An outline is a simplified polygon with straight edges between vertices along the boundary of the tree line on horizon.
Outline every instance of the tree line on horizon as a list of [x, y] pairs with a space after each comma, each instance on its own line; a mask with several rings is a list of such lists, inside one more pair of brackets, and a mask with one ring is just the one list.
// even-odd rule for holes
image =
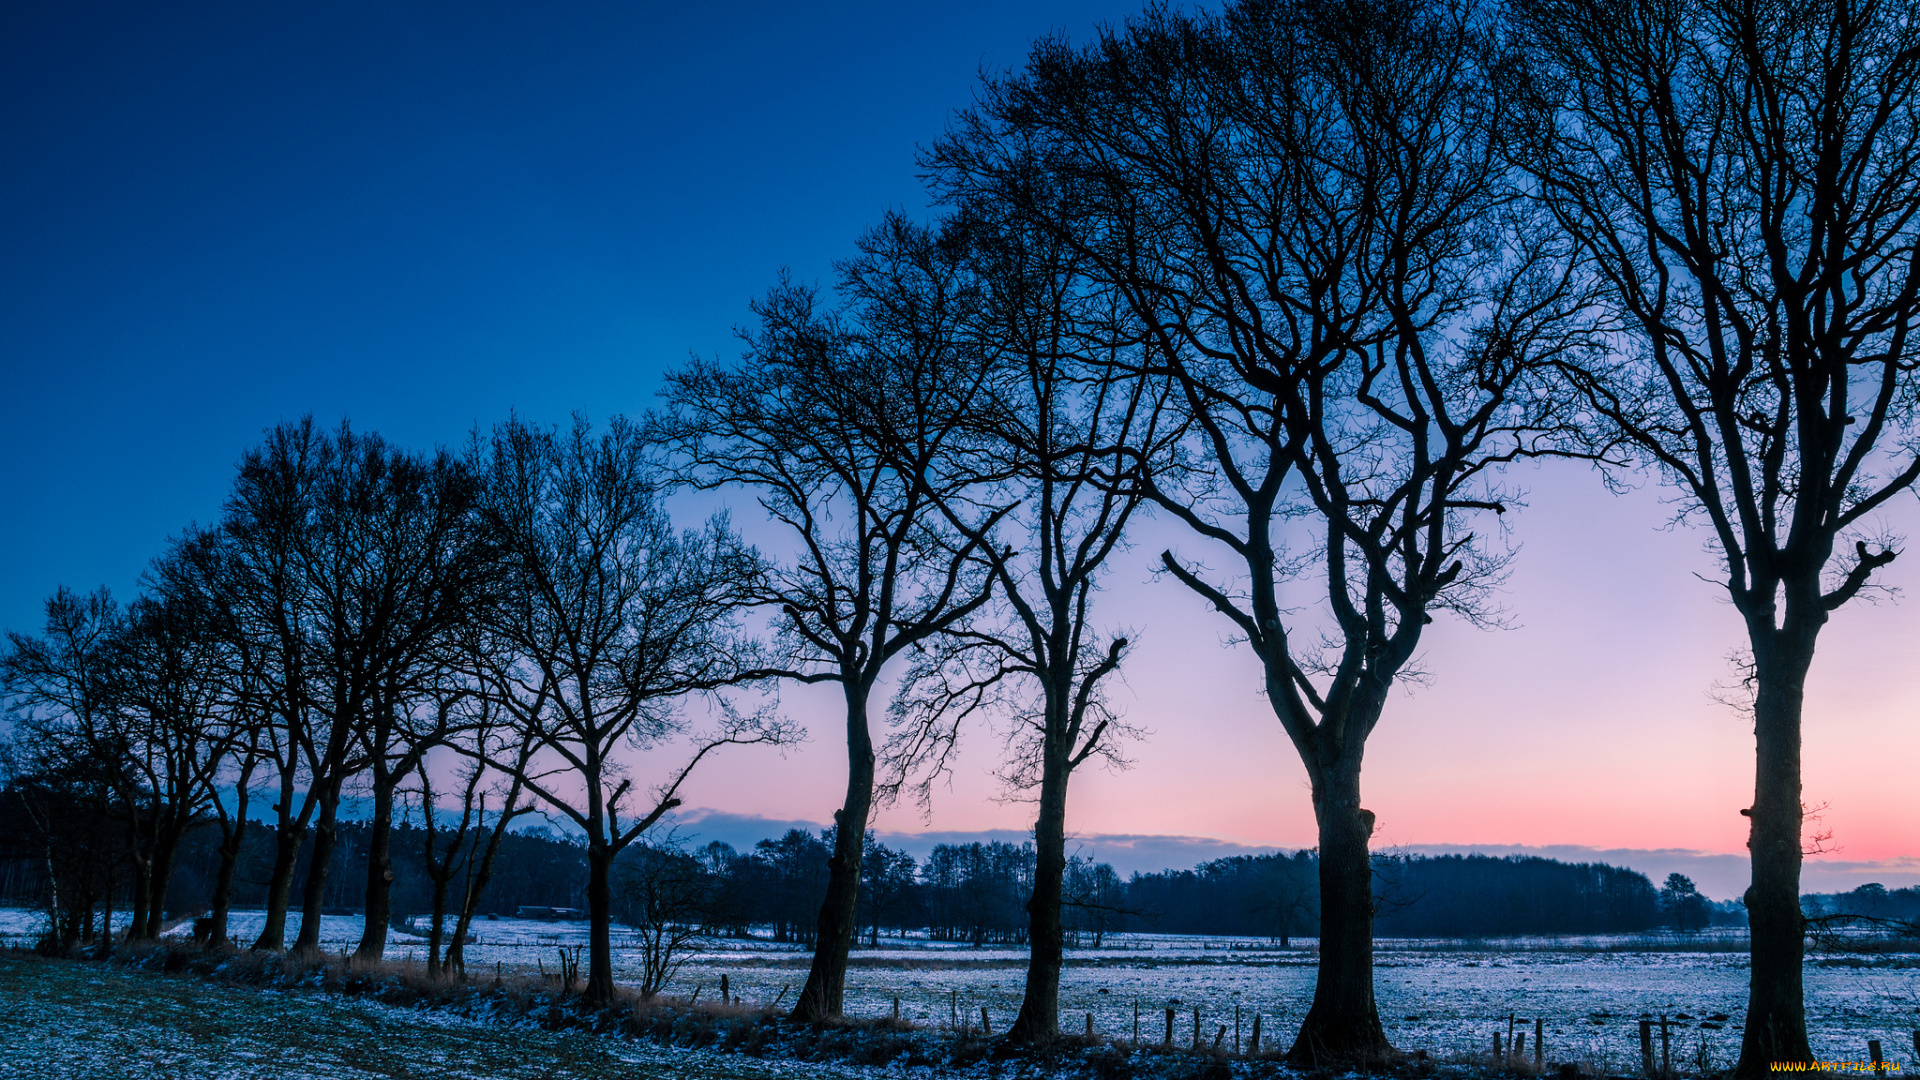
[[[1375, 854], [1377, 931], [1384, 938], [1470, 938], [1562, 934], [1634, 934], [1665, 928], [1684, 932], [1740, 923], [1738, 904], [1713, 904], [1677, 873], [1659, 890], [1639, 871], [1529, 856]], [[616, 858], [611, 876], [614, 923], [645, 928], [651, 919], [716, 937], [760, 937], [812, 947], [834, 833], [792, 829], [742, 851], [724, 842], [645, 841]], [[1235, 936], [1290, 947], [1295, 936], [1312, 936], [1318, 922], [1317, 859], [1311, 850], [1205, 860], [1191, 868], [1119, 875], [1111, 866], [1077, 854], [1069, 860], [1063, 918], [1070, 947], [1100, 948], [1116, 932]], [[869, 946], [910, 935], [977, 946], [1025, 946], [1037, 858], [1032, 843], [981, 842], [935, 845], [923, 862], [868, 837], [856, 923]], [[542, 826], [504, 835], [481, 906], [484, 920], [557, 910], [585, 912], [585, 871], [583, 846]], [[396, 825], [388, 846], [395, 870], [388, 925], [418, 936], [435, 911], [433, 860], [424, 829], [410, 819]], [[0, 847], [0, 905], [45, 906], [49, 886], [44, 862], [25, 840], [33, 831], [18, 793], [0, 791], [0, 835], [15, 838]], [[220, 867], [217, 833], [204, 829], [187, 837], [162, 905], [172, 926], [209, 910]], [[230, 900], [236, 910], [264, 909], [276, 848], [272, 825], [256, 824], [241, 843]], [[94, 893], [80, 940], [95, 943], [126, 900], [132, 867], [124, 855], [119, 864], [99, 864], [94, 882], [69, 879]], [[1808, 910], [1899, 916], [1912, 906], [1911, 891], [1868, 887], [1862, 892], [1807, 898]], [[322, 896], [322, 914], [364, 916], [364, 897], [352, 883], [331, 877]], [[335, 851], [350, 864], [364, 859], [372, 844], [369, 821], [340, 821]], [[641, 898], [663, 876], [650, 859], [674, 862], [683, 888], [664, 907], [648, 910]]]
[[[1318, 980], [1289, 1056], [1305, 1064], [1392, 1056], [1373, 996], [1374, 818], [1361, 794], [1362, 755], [1436, 618], [1496, 628], [1513, 462], [1583, 460], [1614, 486], [1656, 478], [1707, 539], [1747, 638], [1734, 697], [1756, 737], [1749, 845], [1750, 992], [1738, 1076], [1807, 1060], [1800, 869], [1808, 844], [1800, 771], [1803, 690], [1822, 628], [1899, 554], [1879, 514], [1920, 478], [1920, 25], [1885, 0], [1774, 4], [1745, 0], [1235, 0], [1215, 12], [1154, 7], [1082, 45], [1046, 37], [1019, 70], [993, 75], [919, 160], [938, 210], [924, 223], [894, 213], [861, 238], [830, 291], [782, 279], [753, 306], [737, 360], [695, 359], [668, 375], [661, 407], [639, 419], [552, 429], [514, 419], [424, 455], [340, 425], [281, 424], [245, 454], [220, 520], [170, 541], [132, 603], [61, 590], [39, 635], [10, 633], [1, 665], [13, 710], [8, 781], [36, 811], [51, 859], [59, 820], [119, 821], [132, 863], [135, 936], [152, 936], [182, 838], [209, 820], [222, 835], [216, 928], [256, 788], [276, 817], [263, 949], [280, 948], [304, 850], [299, 949], [313, 948], [347, 783], [372, 795], [361, 956], [384, 949], [395, 802], [414, 797], [460, 837], [434, 863], [448, 910], [468, 918], [510, 819], [539, 805], [581, 833], [591, 925], [587, 996], [610, 998], [611, 867], [673, 807], [688, 774], [732, 746], [789, 742], [778, 687], [826, 683], [842, 694], [848, 767], [796, 1019], [840, 1015], [874, 807], [903, 796], [928, 802], [968, 732], [995, 730], [1003, 782], [1035, 805], [1026, 991], [1009, 1040], [1055, 1040], [1070, 872], [1064, 824], [1071, 776], [1087, 762], [1117, 766], [1140, 737], [1106, 692], [1141, 642], [1099, 615], [1100, 581], [1142, 514], [1171, 518], [1186, 539], [1156, 556], [1166, 587], [1199, 598], [1260, 664], [1265, 695], [1307, 774], [1317, 823]], [[677, 531], [660, 499], [683, 489], [725, 493], [767, 551], [745, 543], [726, 515]], [[450, 754], [462, 762], [451, 783], [427, 762]]]

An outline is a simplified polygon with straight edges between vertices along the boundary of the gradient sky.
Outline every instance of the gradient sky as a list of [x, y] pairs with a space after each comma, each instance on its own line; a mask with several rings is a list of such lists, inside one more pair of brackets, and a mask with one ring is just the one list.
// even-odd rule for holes
[[[1128, 2], [980, 3], [902, 10], [891, 4], [327, 3], [140, 5], [58, 1], [0, 5], [0, 603], [0, 626], [37, 630], [40, 601], [60, 583], [128, 592], [168, 533], [216, 514], [238, 455], [266, 426], [310, 412], [425, 447], [513, 413], [539, 421], [645, 410], [663, 372], [694, 352], [732, 354], [731, 331], [783, 265], [814, 281], [888, 208], [925, 209], [913, 161], [987, 69], [1018, 64], [1031, 38], [1057, 28], [1078, 36], [1137, 9]], [[1751, 732], [1709, 694], [1740, 634], [1695, 532], [1669, 531], [1658, 488], [1613, 498], [1583, 469], [1522, 470], [1531, 505], [1509, 523], [1521, 552], [1503, 597], [1513, 628], [1485, 633], [1442, 618], [1427, 639], [1432, 686], [1396, 696], [1370, 747], [1365, 784], [1384, 845], [1554, 845], [1741, 853], [1751, 786]], [[1109, 617], [1142, 641], [1117, 700], [1152, 737], [1130, 749], [1134, 769], [1076, 778], [1069, 824], [1084, 834], [1186, 835], [1260, 846], [1314, 842], [1304, 776], [1261, 697], [1251, 656], [1221, 648], [1224, 624], [1172, 584], [1146, 580], [1160, 548], [1199, 550], [1168, 523], [1149, 522], [1114, 574]], [[1843, 609], [1825, 635], [1807, 697], [1807, 789], [1844, 861], [1889, 884], [1920, 881], [1920, 805], [1910, 796], [1920, 756], [1920, 609], [1898, 600]], [[689, 804], [774, 819], [826, 820], [844, 782], [830, 690], [799, 688], [784, 700], [814, 726], [814, 740], [783, 755], [749, 751], [696, 778]], [[999, 801], [987, 773], [998, 741], [980, 731], [929, 824], [908, 806], [885, 811], [878, 824], [893, 830], [1024, 829], [1029, 808]], [[1895, 562], [1888, 583], [1913, 584], [1920, 553]], [[1888, 523], [1914, 533], [1914, 502], [1902, 500]]]

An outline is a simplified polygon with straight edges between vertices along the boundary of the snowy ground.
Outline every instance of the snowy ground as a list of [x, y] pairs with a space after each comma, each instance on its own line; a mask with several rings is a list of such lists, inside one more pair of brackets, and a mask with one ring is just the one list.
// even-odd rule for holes
[[[1637, 1062], [1637, 1019], [1643, 1014], [1676, 1017], [1673, 1055], [1688, 1067], [1728, 1065], [1737, 1054], [1746, 983], [1746, 957], [1734, 940], [1715, 950], [1669, 951], [1674, 942], [1589, 938], [1480, 942], [1381, 942], [1375, 980], [1383, 1019], [1395, 1046], [1447, 1056], [1484, 1051], [1513, 1015], [1546, 1020], [1548, 1057], [1585, 1061], [1607, 1072], [1629, 1072]], [[1141, 1037], [1156, 1042], [1165, 1034], [1164, 1007], [1176, 1005], [1175, 1041], [1191, 1043], [1195, 1005], [1208, 1042], [1224, 1023], [1231, 1041], [1237, 1006], [1243, 1038], [1259, 1013], [1268, 1039], [1290, 1037], [1311, 996], [1316, 960], [1310, 938], [1285, 951], [1264, 942], [1164, 935], [1109, 935], [1106, 948], [1071, 950], [1062, 988], [1063, 1027], [1081, 1031], [1089, 1012], [1100, 1035], [1132, 1037], [1137, 1002]], [[907, 1018], [936, 1025], [947, 1023], [954, 1010], [974, 1024], [985, 1005], [996, 1031], [1013, 1018], [1022, 990], [1025, 951], [882, 938], [879, 948], [856, 950], [848, 982], [848, 1012], [872, 1017], [889, 1012], [896, 996]], [[1920, 956], [1882, 957], [1866, 967], [1841, 966], [1815, 955], [1806, 966], [1809, 1024], [1816, 1053], [1826, 1061], [1865, 1060], [1867, 1039], [1881, 1039], [1888, 1057], [1911, 1066], [1911, 1032], [1920, 1026]], [[798, 946], [759, 940], [710, 942], [682, 968], [669, 993], [715, 995], [721, 973], [749, 1004], [791, 998], [805, 977], [807, 953]], [[586, 924], [504, 919], [480, 922], [468, 954], [469, 970], [554, 968], [559, 950], [586, 944]], [[322, 925], [321, 944], [330, 951], [353, 947], [362, 932], [358, 917], [328, 917]], [[20, 940], [37, 926], [33, 913], [0, 910], [0, 940]], [[639, 967], [631, 938], [615, 928], [615, 975], [623, 982]], [[424, 938], [396, 932], [389, 937], [390, 958], [424, 957]], [[233, 936], [244, 943], [261, 925], [259, 912], [236, 912]], [[1733, 1017], [1716, 1029], [1697, 1026], [1719, 1013]]]
[[682, 1050], [576, 1033], [556, 1034], [523, 1026], [509, 1028], [315, 993], [270, 991], [213, 984], [197, 978], [160, 976], [93, 964], [52, 964], [0, 954], [0, 1080], [372, 1080], [379, 1077], [424, 1080], [768, 1080], [807, 1077], [854, 1078], [863, 1071], [825, 1065], [753, 1060], [714, 1052]]

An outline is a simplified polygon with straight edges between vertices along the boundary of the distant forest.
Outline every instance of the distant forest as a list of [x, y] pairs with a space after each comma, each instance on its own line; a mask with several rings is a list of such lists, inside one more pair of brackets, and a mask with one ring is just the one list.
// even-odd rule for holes
[[[1640, 872], [1599, 864], [1569, 864], [1539, 857], [1379, 855], [1374, 860], [1380, 937], [1462, 937], [1639, 932], [1743, 922], [1737, 905], [1708, 903], [1682, 878], [1659, 890]], [[1318, 919], [1318, 863], [1313, 851], [1214, 859], [1190, 869], [1119, 876], [1108, 864], [1073, 858], [1066, 873], [1065, 917], [1071, 944], [1095, 947], [1114, 931], [1229, 935], [1287, 943], [1293, 935], [1312, 934]], [[642, 895], [664, 861], [695, 887], [681, 890], [673, 917], [725, 937], [758, 933], [811, 946], [826, 885], [834, 833], [793, 830], [740, 852], [728, 844], [634, 846], [616, 863], [615, 913], [625, 923], [646, 921]], [[1032, 844], [982, 843], [936, 846], [924, 861], [868, 838], [857, 917], [865, 940], [923, 932], [940, 941], [1025, 946], [1036, 859]], [[510, 916], [523, 906], [584, 909], [584, 846], [544, 828], [505, 833], [479, 911]], [[45, 907], [47, 882], [41, 860], [24, 847], [17, 796], [0, 791], [0, 904]], [[392, 832], [392, 923], [398, 927], [432, 910], [432, 884], [425, 870], [423, 828], [399, 823]], [[200, 829], [183, 846], [164, 907], [174, 917], [207, 909], [219, 866], [218, 830]], [[279, 838], [271, 824], [258, 824], [246, 831], [232, 889], [235, 908], [263, 908]], [[1876, 891], [1808, 897], [1809, 912], [1866, 913], [1911, 918], [1920, 911], [1920, 890]], [[326, 912], [363, 914], [365, 881], [337, 874], [324, 883]], [[365, 822], [349, 821], [340, 823], [335, 857], [364, 860], [372, 831]], [[437, 836], [442, 857], [453, 836], [443, 828]], [[305, 849], [293, 889], [304, 888]], [[124, 872], [116, 892], [131, 887], [132, 873]], [[485, 844], [485, 832], [465, 842]]]

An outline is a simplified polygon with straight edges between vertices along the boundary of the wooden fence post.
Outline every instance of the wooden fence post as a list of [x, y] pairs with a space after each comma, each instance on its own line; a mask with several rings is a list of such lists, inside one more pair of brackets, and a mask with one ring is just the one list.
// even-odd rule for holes
[[1256, 1013], [1253, 1022], [1249, 1046], [1247, 1053], [1249, 1057], [1256, 1057], [1259, 1052], [1261, 1025], [1261, 1015]]
[[1500, 1032], [1496, 1031], [1493, 1035], [1492, 1040], [1492, 1056], [1493, 1062], [1497, 1067], [1504, 1061], [1502, 1037]]
[[1086, 1015], [1086, 1029], [1085, 1033], [1087, 1038], [1090, 1039], [1094, 1037], [1094, 1027], [1093, 1014], [1089, 1011]]
[[1652, 1021], [1643, 1019], [1639, 1021], [1639, 1037], [1642, 1061], [1643, 1074], [1650, 1077], [1655, 1074], [1651, 1029]]
[[1868, 1045], [1870, 1058], [1876, 1077], [1885, 1072], [1883, 1061], [1881, 1044], [1879, 1040], [1869, 1040]]
[[983, 1034], [991, 1035], [992, 1031], [989, 1018], [987, 1005], [982, 1004], [981, 1010]]
[[1544, 1069], [1544, 1018], [1537, 1015], [1535, 1019], [1534, 1046], [1534, 1055], [1536, 1070]]
[[731, 1004], [730, 987], [729, 975], [723, 973], [720, 977], [720, 993], [722, 998], [723, 1004]]
[[1163, 1046], [1168, 1049], [1172, 1048], [1175, 1008], [1170, 1005], [1165, 1008], [1165, 1035]]
[[1201, 1047], [1201, 1009], [1200, 1005], [1195, 1005], [1193, 1011], [1193, 1050], [1197, 1052]]
[[1660, 1021], [1661, 1033], [1661, 1070], [1663, 1075], [1670, 1076], [1672, 1072], [1669, 1022], [1666, 1015], [1662, 1014]]

